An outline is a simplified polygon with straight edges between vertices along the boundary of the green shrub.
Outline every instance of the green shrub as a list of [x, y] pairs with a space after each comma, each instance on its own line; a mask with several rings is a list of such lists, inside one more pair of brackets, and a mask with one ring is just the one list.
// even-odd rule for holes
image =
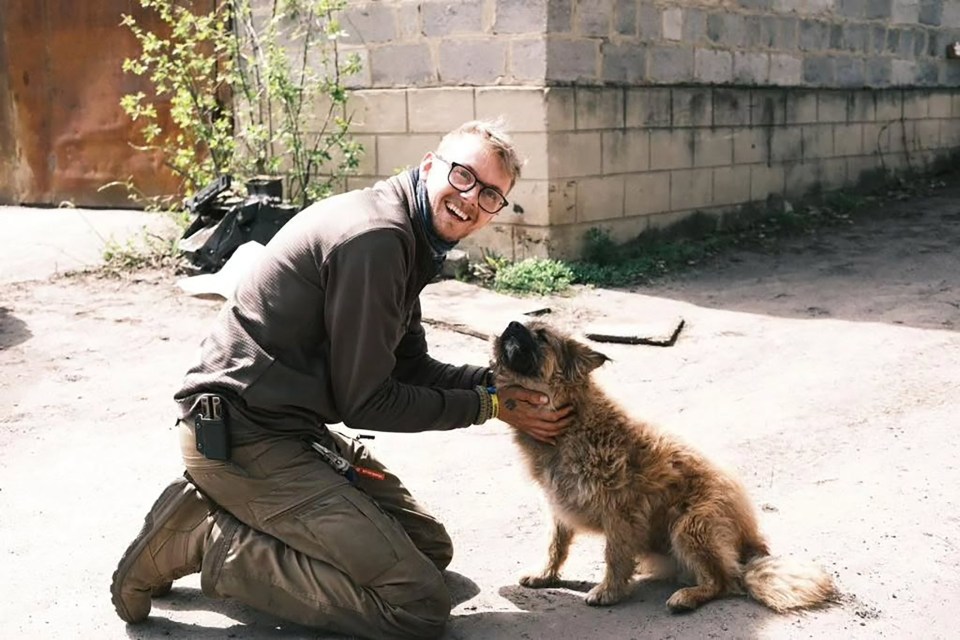
[[493, 288], [498, 291], [527, 294], [547, 295], [557, 293], [561, 293], [568, 289], [574, 280], [574, 273], [567, 264], [556, 260], [537, 258], [529, 258], [518, 262], [501, 266], [497, 269], [493, 282]]

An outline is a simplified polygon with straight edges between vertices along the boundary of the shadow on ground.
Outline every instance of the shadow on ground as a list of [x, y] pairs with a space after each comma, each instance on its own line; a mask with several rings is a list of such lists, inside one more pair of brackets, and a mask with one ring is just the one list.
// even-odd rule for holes
[[498, 593], [520, 610], [513, 612], [484, 612], [452, 618], [448, 635], [452, 638], [634, 638], [709, 637], [717, 632], [729, 637], [756, 638], [766, 618], [774, 615], [754, 603], [736, 599], [716, 601], [707, 605], [700, 611], [685, 615], [672, 615], [666, 611], [665, 602], [677, 587], [672, 583], [647, 581], [637, 585], [632, 597], [612, 607], [590, 607], [584, 603], [584, 595], [592, 587], [592, 583], [566, 581], [556, 588], [535, 590], [517, 586], [502, 587]]
[[13, 310], [6, 307], [0, 306], [0, 350], [11, 348], [28, 340], [33, 336], [26, 323], [21, 320], [13, 314]]
[[960, 228], [960, 186], [951, 186], [930, 197], [890, 203], [860, 213], [849, 226], [826, 228], [808, 236], [781, 240], [771, 252], [740, 251], [724, 255], [713, 264], [673, 277], [667, 282], [637, 288], [632, 291], [677, 300], [703, 307], [789, 318], [832, 319], [895, 324], [918, 328], [960, 330]]

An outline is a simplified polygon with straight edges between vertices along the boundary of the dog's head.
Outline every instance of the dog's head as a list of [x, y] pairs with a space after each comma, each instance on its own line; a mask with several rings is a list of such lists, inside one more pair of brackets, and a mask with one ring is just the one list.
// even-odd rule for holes
[[610, 359], [607, 356], [539, 321], [532, 321], [525, 324], [512, 321], [494, 343], [493, 369], [497, 377], [536, 388], [545, 386], [552, 389], [584, 382], [592, 371]]

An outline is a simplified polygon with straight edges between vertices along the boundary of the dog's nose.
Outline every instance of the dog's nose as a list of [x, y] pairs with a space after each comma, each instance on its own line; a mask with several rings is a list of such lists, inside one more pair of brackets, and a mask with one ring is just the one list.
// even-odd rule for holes
[[522, 324], [516, 321], [511, 321], [508, 326], [507, 328], [510, 330], [515, 330], [513, 331], [519, 330], [524, 328]]

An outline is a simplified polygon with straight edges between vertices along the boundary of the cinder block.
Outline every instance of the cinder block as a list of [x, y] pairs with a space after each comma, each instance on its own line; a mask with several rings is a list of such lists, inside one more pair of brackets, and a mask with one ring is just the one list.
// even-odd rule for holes
[[484, 12], [482, 3], [462, 2], [445, 2], [439, 3], [429, 2], [423, 3], [418, 7], [421, 14], [422, 34], [428, 37], [448, 37], [459, 34], [465, 35], [484, 34]]
[[624, 91], [620, 88], [600, 88], [582, 87], [576, 89], [575, 97], [576, 101], [576, 129], [581, 130], [620, 128], [624, 127]]
[[829, 23], [815, 19], [801, 19], [799, 23], [798, 36], [798, 47], [801, 51], [810, 52], [819, 52], [824, 51], [829, 48], [830, 34], [830, 27]]
[[886, 50], [887, 31], [886, 26], [881, 24], [882, 25], [872, 25], [870, 28], [870, 44], [869, 53], [873, 55], [882, 55]]
[[693, 154], [694, 166], [703, 167], [727, 166], [733, 162], [733, 129], [727, 128], [699, 128], [694, 130], [694, 149]]
[[783, 125], [786, 121], [787, 92], [779, 89], [753, 89], [750, 94], [750, 123], [755, 126], [766, 126]]
[[894, 0], [866, 0], [865, 5], [864, 17], [868, 20], [886, 19], [891, 17], [892, 13], [892, 7]]
[[710, 84], [729, 84], [733, 79], [733, 57], [730, 51], [696, 48], [694, 52], [694, 77], [699, 82]]
[[539, 87], [499, 87], [495, 88], [479, 88], [475, 90], [476, 117], [483, 119], [492, 119], [502, 116], [507, 121], [509, 130], [514, 133], [525, 132], [544, 132], [548, 130], [548, 115], [546, 89]]
[[[494, 84], [506, 74], [507, 66], [507, 43], [503, 40], [479, 39], [481, 40], [457, 40], [457, 56], [443, 55], [439, 57], [440, 82], [447, 84], [466, 84], [473, 85]], [[453, 45], [452, 40], [447, 46]]]
[[942, 146], [940, 139], [940, 121], [935, 119], [928, 119], [915, 122], [914, 139], [918, 148], [923, 150], [934, 149], [938, 149]]
[[509, 50], [508, 71], [510, 76], [514, 81], [538, 84], [543, 84], [547, 73], [546, 43], [544, 39], [539, 37], [511, 39], [509, 43]]
[[875, 99], [875, 106], [876, 112], [875, 117], [877, 122], [884, 122], [901, 118], [903, 114], [902, 92], [898, 90], [887, 90], [876, 94]]
[[746, 127], [732, 130], [734, 165], [743, 165], [765, 162], [769, 159], [769, 150], [772, 139], [773, 127]]
[[960, 91], [954, 91], [951, 98], [952, 108], [951, 113], [954, 118], [960, 118]]
[[739, 167], [730, 167], [714, 168], [713, 173], [713, 196], [712, 205], [729, 205], [745, 203], [750, 200], [750, 175], [751, 169], [748, 165]]
[[785, 54], [770, 54], [769, 63], [770, 67], [769, 78], [771, 84], [782, 86], [795, 86], [801, 84], [803, 75], [802, 70], [803, 60], [796, 56]]
[[864, 150], [864, 155], [879, 155], [890, 152], [890, 140], [891, 134], [890, 123], [875, 123], [871, 124], [864, 124], [863, 138]]
[[847, 164], [846, 159], [840, 158], [821, 161], [820, 166], [820, 181], [824, 188], [830, 190], [834, 190], [842, 188], [848, 185], [847, 172]]
[[474, 90], [470, 88], [430, 88], [426, 89], [411, 89], [407, 91], [409, 120], [409, 130], [418, 133], [445, 133], [455, 128], [465, 121], [475, 118], [476, 114], [474, 106]]
[[718, 88], [713, 91], [713, 126], [743, 126], [750, 124], [750, 91], [738, 89], [722, 89]]
[[837, 86], [844, 87], [863, 87], [865, 84], [865, 66], [862, 58], [851, 56], [837, 56], [834, 61], [835, 69], [835, 75]]
[[665, 8], [662, 14], [662, 34], [664, 40], [677, 41], [681, 41], [683, 37], [683, 12], [681, 8], [677, 7]]
[[733, 61], [734, 67], [734, 80], [736, 83], [753, 85], [766, 84], [769, 80], [769, 66], [770, 62], [769, 55], [765, 53], [743, 52], [735, 52]]
[[746, 30], [744, 24], [744, 18], [741, 14], [723, 12], [725, 13], [710, 13], [707, 18], [707, 36], [710, 41], [727, 46], [742, 46], [746, 38]]
[[950, 119], [944, 119], [940, 120], [940, 135], [941, 145], [946, 148], [951, 149], [960, 146], [960, 120], [952, 118]]
[[670, 171], [635, 174], [627, 177], [625, 188], [625, 216], [631, 216], [646, 215], [668, 211], [670, 207]]
[[659, 9], [651, 3], [644, 2], [638, 6], [639, 14], [639, 32], [641, 40], [648, 42], [655, 42], [661, 40], [661, 32], [662, 22], [661, 13]]
[[843, 123], [847, 122], [848, 97], [850, 95], [845, 91], [825, 91], [820, 92], [818, 96], [818, 121], [822, 123]]
[[943, 91], [938, 91], [935, 93], [931, 93], [928, 105], [929, 110], [928, 113], [931, 118], [949, 118], [951, 110], [951, 98], [950, 94]]
[[826, 124], [824, 125], [806, 125], [802, 127], [803, 154], [802, 157], [805, 162], [832, 157], [834, 155], [833, 140], [833, 125]]
[[[621, 243], [625, 243], [633, 240], [649, 229], [649, 216], [639, 216], [606, 221], [601, 225], [591, 225], [600, 227], [607, 231], [614, 242]], [[585, 230], [580, 232], [581, 237], [585, 234]]]
[[920, 0], [919, 23], [932, 26], [940, 26], [942, 23], [943, 0]]
[[348, 107], [352, 115], [351, 131], [355, 133], [401, 133], [407, 131], [407, 103], [406, 90], [385, 90], [369, 89], [356, 91], [350, 94]]
[[784, 190], [784, 170], [783, 165], [779, 164], [770, 165], [764, 164], [751, 165], [750, 184], [750, 200], [765, 200], [770, 194], [783, 194]]
[[868, 86], [877, 87], [884, 87], [890, 85], [892, 78], [892, 61], [886, 58], [879, 58], [873, 57], [866, 60], [865, 69], [865, 81]]
[[397, 18], [398, 40], [402, 42], [416, 39], [422, 36], [421, 12], [417, 10], [418, 4], [413, 2], [402, 2], [397, 5]]
[[770, 141], [770, 160], [773, 162], [787, 162], [802, 159], [802, 127], [792, 126], [789, 127], [778, 127], [773, 129]]
[[691, 44], [701, 44], [706, 42], [707, 18], [705, 12], [695, 9], [685, 8], [683, 14], [683, 32], [682, 41]]
[[797, 162], [787, 163], [784, 167], [784, 186], [783, 195], [789, 198], [797, 198], [822, 187], [820, 162]]
[[819, 55], [821, 56], [809, 56], [804, 58], [803, 65], [803, 78], [804, 82], [814, 86], [828, 86], [832, 85], [835, 79], [835, 63], [832, 57]]
[[401, 86], [420, 86], [436, 82], [438, 78], [428, 44], [423, 43], [413, 44], [391, 44], [370, 49], [371, 78], [374, 85], [378, 87]]
[[576, 222], [577, 204], [577, 180], [573, 179], [566, 180], [550, 180], [548, 195], [550, 224], [559, 225], [568, 224]]
[[672, 211], [695, 209], [710, 206], [713, 202], [713, 169], [694, 169], [692, 170], [677, 170], [671, 172], [671, 184], [670, 207]]
[[549, 173], [550, 167], [548, 159], [548, 134], [544, 132], [537, 133], [516, 133], [512, 135], [513, 140], [516, 147], [525, 161], [522, 172], [523, 178], [538, 179], [546, 179], [551, 177]]
[[891, 63], [891, 85], [911, 85], [916, 84], [919, 73], [918, 66], [916, 62], [912, 60], [894, 59]]
[[495, 221], [500, 224], [520, 224], [534, 226], [546, 226], [551, 224], [552, 213], [549, 194], [550, 186], [548, 180], [532, 180], [525, 177], [517, 182], [517, 183], [507, 196], [510, 204], [501, 211]]
[[774, 49], [785, 51], [795, 51], [798, 47], [799, 19], [791, 17], [782, 17], [776, 19], [778, 26], [773, 44]]
[[842, 26], [841, 50], [857, 53], [868, 53], [870, 49], [870, 26], [865, 24], [851, 23], [847, 23]]
[[408, 134], [404, 135], [379, 135], [377, 142], [377, 176], [389, 176], [419, 164], [426, 152], [435, 150], [440, 140], [441, 135], [421, 134]]
[[602, 145], [603, 149], [602, 166], [602, 173], [605, 175], [621, 173], [635, 173], [647, 170], [649, 166], [650, 146], [649, 131], [642, 129], [629, 129], [617, 131], [607, 131], [602, 133]]
[[668, 129], [666, 130], [654, 130], [650, 132], [650, 167], [654, 170], [686, 168], [693, 166], [693, 157], [695, 129]]
[[545, 91], [547, 110], [548, 129], [552, 131], [573, 131], [576, 126], [575, 112], [576, 108], [575, 91], [573, 87], [547, 87]]
[[624, 217], [624, 193], [625, 177], [620, 175], [578, 179], [577, 194], [577, 222], [596, 221]]
[[691, 81], [694, 76], [694, 58], [692, 46], [659, 46], [653, 45], [649, 50], [648, 77], [655, 82], [682, 82]]
[[[570, 31], [570, 12], [569, 3], [526, 2], [522, 0], [497, 0], [495, 8], [495, 16], [493, 28], [495, 34], [511, 34], [544, 33], [548, 25], [547, 5], [556, 6], [557, 11], [551, 11], [551, 32], [564, 31]], [[414, 11], [423, 6], [428, 6], [433, 3], [418, 3], [409, 10]], [[482, 11], [484, 3], [467, 3], [475, 6]], [[561, 24], [565, 21], [561, 10], [566, 5], [566, 25]], [[437, 3], [442, 8], [446, 3]]]
[[875, 104], [874, 97], [877, 92], [869, 90], [863, 90], [861, 91], [853, 91], [848, 93], [847, 116], [847, 122], [873, 122], [875, 119]]
[[789, 124], [801, 124], [814, 122], [818, 122], [818, 93], [815, 91], [793, 90], [787, 92], [786, 101], [786, 110], [785, 121]]
[[371, 3], [355, 7], [348, 6], [346, 12], [340, 17], [346, 33], [342, 40], [343, 44], [358, 45], [366, 45], [397, 41], [398, 35], [397, 8], [377, 3]]
[[925, 91], [908, 91], [903, 93], [903, 117], [907, 119], [915, 119], [926, 118], [929, 113], [929, 93]]
[[838, 124], [833, 126], [833, 148], [835, 156], [858, 156], [863, 154], [863, 124]]
[[672, 99], [670, 89], [660, 88], [628, 88], [626, 94], [626, 124], [627, 128], [646, 127], [670, 127], [672, 120]]
[[616, 0], [614, 11], [614, 26], [616, 33], [622, 35], [630, 37], [637, 35], [637, 3], [632, 0]]
[[601, 46], [602, 65], [601, 76], [604, 82], [632, 85], [641, 84], [646, 78], [646, 45], [633, 42], [604, 42]]
[[699, 87], [695, 88], [674, 88], [671, 93], [672, 113], [672, 126], [677, 127], [693, 126], [700, 127], [706, 127], [712, 125], [712, 92], [710, 88]]
[[594, 39], [564, 38], [555, 38], [548, 38], [547, 47], [547, 80], [562, 81], [596, 81], [599, 73], [599, 41]]
[[549, 175], [551, 179], [574, 177], [599, 176], [602, 171], [602, 158], [601, 133], [597, 132], [557, 132], [548, 134], [548, 143], [547, 154], [549, 166]]
[[584, 37], [610, 37], [613, 18], [613, 5], [607, 0], [580, 0], [577, 4], [580, 10], [575, 13], [575, 32]]

